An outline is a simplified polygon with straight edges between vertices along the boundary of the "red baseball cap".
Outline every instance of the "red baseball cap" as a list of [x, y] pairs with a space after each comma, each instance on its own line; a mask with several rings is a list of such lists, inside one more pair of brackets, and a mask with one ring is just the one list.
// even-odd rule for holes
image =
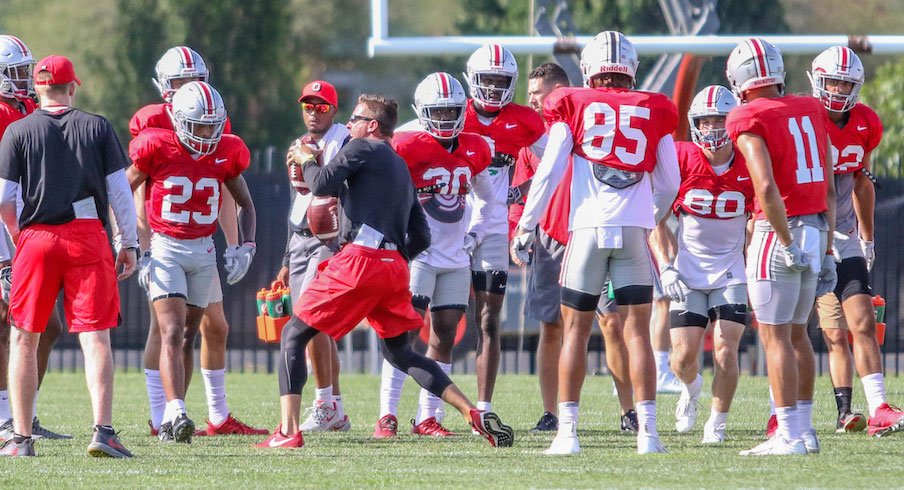
[[304, 86], [302, 93], [297, 102], [303, 102], [306, 98], [315, 97], [322, 99], [334, 107], [338, 107], [338, 98], [336, 88], [331, 84], [324, 81], [317, 80], [311, 82]]
[[[78, 85], [82, 85], [78, 77], [77, 77], [72, 63], [68, 58], [58, 55], [50, 55], [36, 63], [33, 72], [33, 77], [35, 80], [35, 85], [50, 85], [67, 84], [75, 81]], [[51, 73], [51, 79], [44, 81], [38, 81], [38, 74], [45, 71]]]

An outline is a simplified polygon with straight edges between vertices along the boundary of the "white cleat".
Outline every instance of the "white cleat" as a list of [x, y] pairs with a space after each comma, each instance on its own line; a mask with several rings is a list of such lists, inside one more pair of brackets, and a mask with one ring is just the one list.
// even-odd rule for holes
[[742, 451], [738, 454], [742, 456], [788, 455], [808, 455], [807, 450], [802, 439], [788, 440], [781, 436], [777, 435], [749, 450]]
[[724, 442], [725, 438], [725, 431], [726, 425], [723, 423], [716, 427], [707, 422], [704, 426], [704, 433], [702, 441], [703, 444], [720, 444]]
[[691, 431], [695, 424], [698, 416], [699, 393], [695, 396], [687, 392], [687, 390], [683, 390], [677, 404], [675, 414], [676, 419], [675, 426], [676, 430], [680, 433], [686, 433]]
[[807, 454], [818, 454], [820, 451], [820, 445], [814, 428], [810, 428], [810, 429], [804, 432], [801, 437], [802, 440], [806, 449]]
[[648, 433], [641, 434], [638, 434], [637, 441], [637, 454], [648, 454], [665, 453], [667, 452], [658, 435], [654, 436]]
[[683, 383], [670, 371], [657, 374], [657, 393], [662, 394], [679, 394], [683, 392]]
[[553, 440], [549, 448], [544, 451], [544, 455], [572, 455], [579, 454], [581, 451], [577, 436], [572, 434], [567, 434], [565, 435], [557, 435]]
[[318, 400], [314, 405], [306, 410], [307, 417], [303, 423], [299, 427], [302, 432], [317, 432], [340, 431], [347, 431], [351, 428], [351, 424], [347, 416], [339, 417], [337, 406], [335, 402], [328, 404]]

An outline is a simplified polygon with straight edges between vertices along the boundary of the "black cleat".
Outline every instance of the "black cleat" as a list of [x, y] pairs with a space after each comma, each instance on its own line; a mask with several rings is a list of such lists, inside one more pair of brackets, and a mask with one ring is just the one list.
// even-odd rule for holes
[[64, 434], [56, 433], [43, 427], [37, 417], [34, 416], [32, 426], [32, 438], [37, 439], [41, 439], [41, 438], [53, 440], [59, 440], [72, 439], [72, 436], [68, 434]]
[[129, 458], [133, 457], [132, 453], [122, 445], [117, 436], [117, 433], [111, 430], [95, 426], [92, 442], [88, 446], [87, 451], [90, 456], [97, 457]]
[[195, 423], [184, 414], [178, 416], [172, 424], [171, 432], [174, 440], [179, 443], [191, 443], [191, 439], [195, 432]]
[[637, 414], [634, 409], [630, 409], [625, 413], [621, 417], [621, 431], [629, 433], [638, 433], [638, 423]]
[[534, 428], [530, 429], [530, 433], [537, 433], [551, 431], [556, 431], [558, 428], [558, 418], [553, 413], [546, 411], [541, 417]]
[[161, 442], [167, 443], [171, 443], [176, 442], [173, 435], [172, 424], [171, 422], [167, 422], [160, 425], [156, 435]]

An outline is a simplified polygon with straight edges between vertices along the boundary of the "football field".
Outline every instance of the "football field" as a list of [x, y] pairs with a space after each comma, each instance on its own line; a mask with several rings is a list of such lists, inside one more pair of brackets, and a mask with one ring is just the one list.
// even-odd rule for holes
[[[864, 433], [835, 435], [833, 421], [835, 410], [828, 378], [818, 378], [815, 422], [822, 445], [822, 454], [803, 457], [741, 458], [737, 453], [760, 442], [768, 412], [766, 378], [742, 377], [728, 425], [727, 442], [719, 448], [701, 446], [702, 424], [709, 412], [709, 398], [704, 395], [700, 421], [690, 434], [678, 435], [673, 428], [676, 395], [661, 395], [658, 412], [660, 432], [669, 454], [636, 456], [634, 437], [619, 432], [618, 406], [610, 377], [590, 377], [584, 386], [579, 434], [584, 453], [573, 457], [549, 457], [541, 454], [553, 436], [528, 434], [542, 411], [535, 376], [500, 375], [493, 407], [517, 431], [514, 448], [493, 449], [482, 439], [471, 436], [462, 418], [449, 412], [446, 427], [463, 435], [447, 439], [418, 438], [407, 433], [408, 421], [414, 414], [418, 386], [407, 380], [400, 412], [400, 437], [379, 441], [369, 438], [378, 413], [378, 376], [346, 375], [342, 379], [346, 410], [354, 425], [349, 433], [305, 434], [306, 447], [296, 450], [258, 450], [250, 447], [259, 437], [195, 438], [191, 445], [163, 445], [147, 434], [147, 399], [142, 374], [117, 373], [114, 421], [124, 444], [137, 456], [132, 460], [92, 459], [84, 451], [90, 439], [89, 401], [81, 373], [49, 373], [40, 397], [39, 416], [46, 427], [75, 435], [72, 441], [37, 441], [38, 458], [0, 459], [0, 477], [4, 488], [64, 487], [355, 488], [378, 486], [398, 488], [489, 488], [710, 487], [714, 488], [757, 487], [904, 487], [904, 433], [880, 439], [869, 438]], [[272, 429], [278, 418], [276, 375], [232, 374], [226, 377], [231, 408], [242, 421]], [[190, 416], [202, 427], [206, 413], [202, 381], [196, 373], [187, 401]], [[904, 378], [888, 379], [889, 400], [893, 403], [904, 399]], [[475, 376], [453, 376], [468, 395], [476, 392]], [[860, 384], [855, 386], [854, 408], [866, 409]], [[305, 389], [304, 405], [310, 404], [311, 386]]]

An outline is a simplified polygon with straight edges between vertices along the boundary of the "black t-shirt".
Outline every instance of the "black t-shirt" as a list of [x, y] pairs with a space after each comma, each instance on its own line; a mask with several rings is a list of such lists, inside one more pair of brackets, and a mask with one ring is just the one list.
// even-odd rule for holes
[[340, 243], [353, 241], [361, 224], [366, 224], [383, 234], [385, 240], [400, 246], [400, 251], [408, 258], [413, 258], [430, 246], [430, 231], [424, 212], [417, 198], [406, 163], [392, 148], [389, 143], [360, 138], [350, 140], [328, 164], [324, 166], [308, 163], [303, 166], [304, 179], [314, 195], [321, 196], [338, 194], [344, 215], [340, 231]]
[[72, 204], [89, 197], [93, 197], [99, 219], [106, 225], [108, 213], [108, 198], [106, 190], [106, 176], [127, 167], [130, 162], [110, 123], [103, 117], [73, 109], [55, 113], [40, 110], [10, 125], [0, 143], [0, 178], [20, 183], [24, 207], [19, 218], [20, 230], [33, 223], [50, 224], [64, 224], [77, 218]]

